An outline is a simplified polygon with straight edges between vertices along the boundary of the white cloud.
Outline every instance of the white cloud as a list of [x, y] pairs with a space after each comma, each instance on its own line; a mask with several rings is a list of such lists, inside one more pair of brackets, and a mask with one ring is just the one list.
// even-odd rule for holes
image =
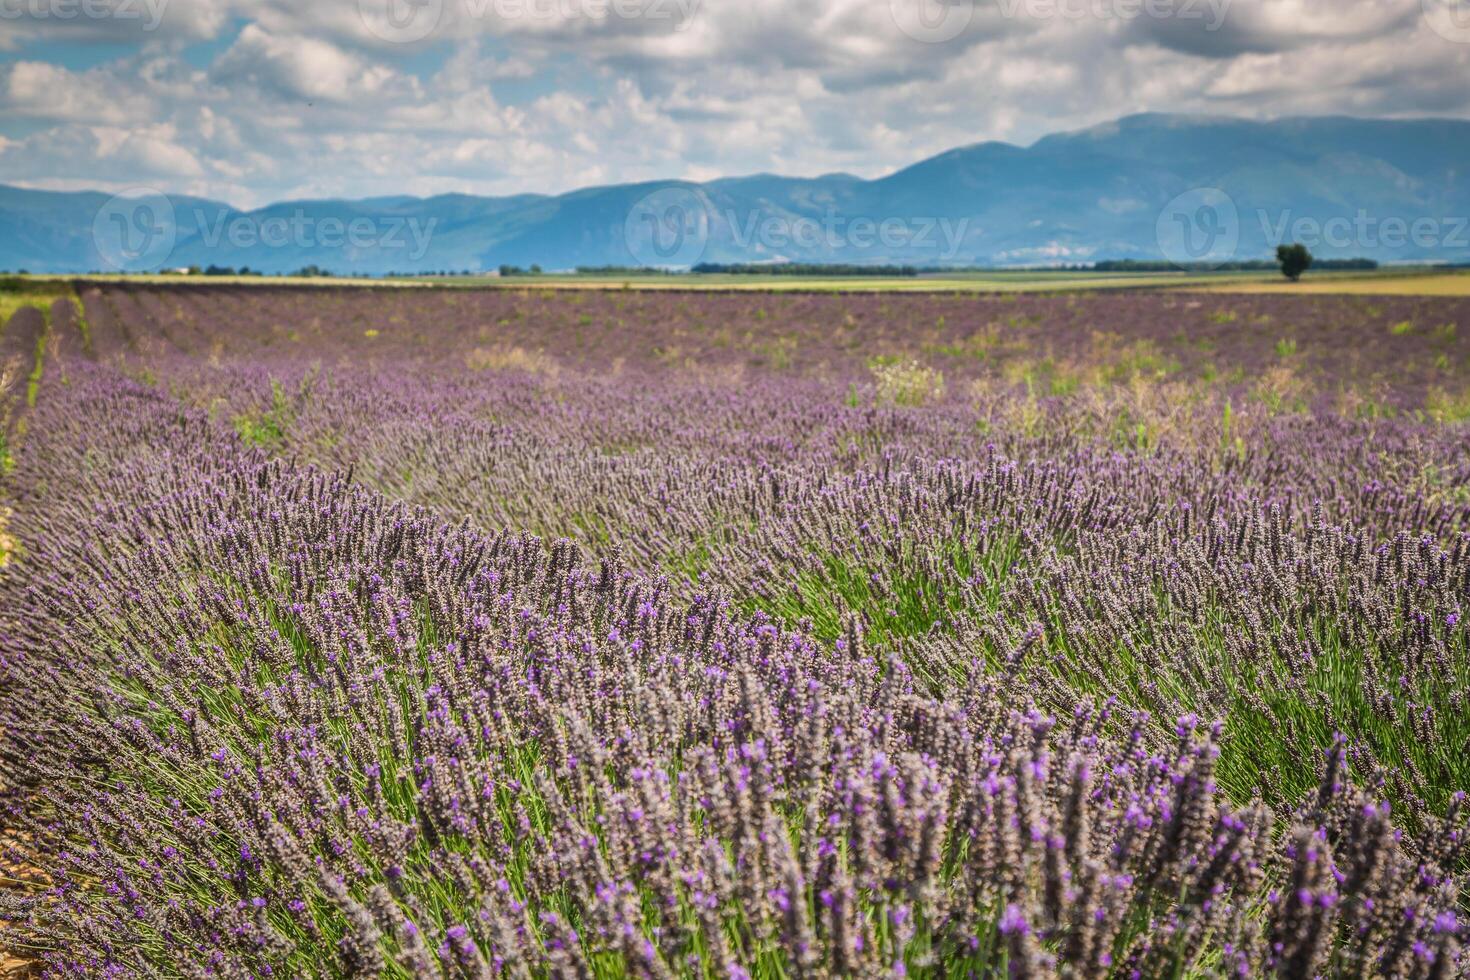
[[392, 68], [368, 62], [323, 40], [275, 35], [253, 23], [243, 29], [233, 45], [216, 61], [211, 73], [217, 82], [233, 85], [242, 84], [291, 98], [344, 102], [353, 97], [371, 99], [380, 95], [398, 74]]
[[37, 61], [20, 61], [0, 69], [0, 103], [7, 113], [19, 117], [60, 121], [114, 123], [119, 124], [145, 119], [152, 106], [151, 101], [135, 92], [107, 90], [102, 84], [108, 76], [100, 72], [75, 73], [59, 66]]
[[[394, 45], [368, 30], [355, 0], [167, 0], [156, 32], [109, 22], [64, 25], [35, 17], [3, 25], [15, 60], [0, 67], [0, 120], [26, 120], [25, 127], [0, 125], [0, 181], [32, 185], [81, 180], [103, 188], [147, 177], [245, 204], [286, 197], [398, 193], [558, 191], [602, 182], [772, 171], [812, 175], [841, 169], [872, 177], [953, 146], [989, 139], [1027, 142], [1048, 132], [1084, 127], [1136, 111], [1272, 115], [1337, 112], [1371, 115], [1470, 115], [1470, 45], [1451, 43], [1424, 25], [1420, 0], [1190, 0], [1205, 18], [1119, 16], [1141, 5], [1124, 0], [979, 0], [964, 32], [945, 44], [922, 44], [898, 29], [887, 0], [451, 0], [436, 34], [418, 44]], [[32, 50], [37, 40], [75, 44], [83, 69], [45, 60]], [[129, 53], [98, 65], [93, 41], [122, 43]], [[191, 42], [212, 41], [205, 65]]]

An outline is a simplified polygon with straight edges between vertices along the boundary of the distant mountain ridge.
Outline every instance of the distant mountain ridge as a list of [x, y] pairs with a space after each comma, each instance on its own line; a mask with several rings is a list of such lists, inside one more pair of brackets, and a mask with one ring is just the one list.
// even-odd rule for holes
[[1017, 266], [1127, 259], [1267, 258], [1280, 239], [1305, 241], [1320, 257], [1367, 257], [1385, 261], [1465, 261], [1470, 248], [1470, 121], [1310, 117], [1267, 121], [1146, 114], [1075, 132], [1047, 136], [1026, 148], [992, 141], [956, 148], [875, 180], [840, 173], [805, 179], [763, 174], [704, 182], [666, 181], [587, 188], [559, 195], [397, 197], [285, 202], [248, 212], [198, 198], [153, 196], [145, 209], [98, 192], [46, 192], [0, 186], [0, 269], [58, 273], [214, 265], [278, 273], [313, 265], [338, 273], [491, 270], [503, 264], [561, 269], [583, 266], [688, 266], [698, 262], [818, 262]]

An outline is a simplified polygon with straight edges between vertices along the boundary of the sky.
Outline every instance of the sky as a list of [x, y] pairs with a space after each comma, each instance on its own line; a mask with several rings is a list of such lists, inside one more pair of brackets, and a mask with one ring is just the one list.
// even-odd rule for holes
[[252, 207], [287, 199], [397, 195], [558, 193], [584, 186], [668, 178], [701, 180], [760, 172], [811, 175], [841, 171], [872, 178], [956, 146], [989, 140], [1019, 143], [1144, 111], [1257, 117], [1332, 113], [1374, 117], [1470, 116], [1470, 0], [0, 0], [0, 183], [43, 189], [159, 189]]

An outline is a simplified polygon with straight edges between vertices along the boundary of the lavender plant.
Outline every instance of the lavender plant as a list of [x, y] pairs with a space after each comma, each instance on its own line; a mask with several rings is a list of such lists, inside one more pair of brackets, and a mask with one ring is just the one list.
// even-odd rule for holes
[[[1032, 357], [1042, 328], [1148, 308], [1140, 297], [951, 301], [883, 299], [423, 293], [426, 318], [348, 292], [85, 289], [87, 330], [62, 312], [6, 493], [18, 557], [0, 575], [0, 764], [8, 874], [0, 939], [56, 975], [321, 976], [1461, 976], [1462, 936], [1469, 537], [1464, 430], [1442, 419], [1343, 412], [1319, 383], [1304, 414], [1176, 378], [1189, 355], [1162, 355], [1157, 327], [1091, 344], [1098, 362], [1049, 395], [991, 361]], [[607, 377], [586, 370], [606, 349], [574, 338], [591, 325], [671, 317], [686, 348], [719, 351], [720, 318], [747, 317], [777, 302], [783, 361], [757, 370], [654, 357]], [[950, 340], [944, 396], [900, 405], [865, 388], [870, 355], [900, 341], [877, 304]], [[1159, 295], [1149, 323], [1196, 318], [1221, 337], [1281, 310], [1247, 297], [1240, 317]], [[466, 351], [519, 347], [555, 353], [556, 370], [466, 361]], [[805, 323], [838, 323], [835, 348], [815, 364]], [[1455, 335], [1374, 330], [1375, 343], [1453, 343]], [[1327, 355], [1310, 321], [1297, 323], [1301, 359]], [[1340, 304], [1326, 309], [1366, 335], [1376, 317]], [[1385, 403], [1410, 404], [1417, 380], [1405, 374]], [[1446, 300], [1416, 323], [1454, 315]]]

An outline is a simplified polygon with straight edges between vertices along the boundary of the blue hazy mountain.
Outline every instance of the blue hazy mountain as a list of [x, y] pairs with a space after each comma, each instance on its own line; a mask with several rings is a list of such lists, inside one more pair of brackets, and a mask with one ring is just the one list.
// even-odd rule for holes
[[[1280, 240], [1303, 240], [1320, 257], [1366, 256], [1385, 262], [1470, 260], [1470, 122], [1455, 120], [1370, 120], [1330, 116], [1266, 121], [1148, 114], [1041, 139], [1027, 148], [991, 141], [957, 148], [872, 181], [841, 173], [801, 179], [765, 174], [696, 183], [669, 181], [587, 188], [556, 196], [479, 197], [468, 195], [284, 202], [248, 212], [199, 198], [168, 197], [169, 222], [115, 218], [107, 194], [43, 192], [0, 186], [0, 268], [44, 272], [105, 271], [118, 264], [116, 234], [168, 232], [167, 246], [138, 254], [139, 263], [168, 267], [216, 265], [285, 273], [311, 264], [338, 273], [486, 270], [505, 264], [561, 269], [583, 266], [686, 266], [696, 262], [830, 262], [1008, 266], [1171, 257], [1159, 231], [1174, 221], [1200, 222], [1200, 234], [1229, 232], [1226, 252], [1210, 258], [1265, 259]], [[1198, 214], [1200, 188], [1210, 191], [1210, 214]]]

